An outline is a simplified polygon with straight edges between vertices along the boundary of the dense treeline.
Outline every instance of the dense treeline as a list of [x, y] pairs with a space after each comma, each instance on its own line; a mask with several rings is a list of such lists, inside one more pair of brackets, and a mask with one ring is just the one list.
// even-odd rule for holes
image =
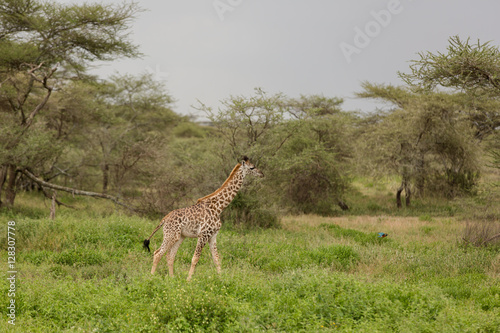
[[342, 110], [342, 99], [317, 95], [302, 96], [295, 98], [258, 89], [250, 96], [229, 96], [217, 110], [203, 104], [198, 106], [209, 118], [212, 126], [201, 126], [171, 110], [174, 97], [165, 93], [165, 87], [146, 74], [137, 76], [117, 74], [105, 80], [85, 74], [92, 61], [139, 56], [138, 49], [127, 38], [131, 19], [140, 9], [135, 5], [64, 5], [25, 0], [3, 1], [0, 8], [0, 205], [12, 206], [19, 191], [36, 190], [49, 197], [55, 188], [114, 200], [136, 211], [150, 215], [160, 215], [174, 208], [190, 203], [218, 187], [242, 155], [249, 155], [266, 175], [265, 181], [252, 181], [238, 196], [226, 214], [236, 222], [246, 220], [265, 226], [274, 225], [278, 212], [330, 214], [348, 209], [351, 203], [346, 200], [354, 176], [398, 175], [402, 185], [394, 191], [394, 206], [403, 206], [401, 195], [405, 193], [405, 206], [411, 205], [413, 197], [453, 197], [475, 194], [485, 164], [500, 168], [500, 51], [490, 44], [472, 43], [452, 37], [446, 54], [423, 53], [410, 67], [410, 73], [400, 73], [405, 85], [395, 86], [365, 82], [358, 93], [359, 97], [384, 101], [388, 107], [368, 114]]

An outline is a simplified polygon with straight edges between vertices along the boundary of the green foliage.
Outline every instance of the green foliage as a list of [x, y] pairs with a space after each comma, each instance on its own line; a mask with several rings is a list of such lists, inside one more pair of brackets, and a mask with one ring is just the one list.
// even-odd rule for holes
[[281, 162], [280, 173], [285, 176], [279, 177], [277, 174], [276, 178], [286, 183], [283, 187], [285, 191], [282, 194], [282, 200], [291, 204], [297, 212], [310, 213], [314, 213], [322, 215], [330, 215], [334, 212], [333, 207], [339, 200], [340, 195], [344, 192], [347, 187], [347, 179], [341, 174], [340, 165], [335, 155], [320, 146], [307, 148], [289, 157], [289, 159]]
[[470, 108], [466, 116], [469, 120], [472, 127], [476, 129], [475, 136], [482, 139], [498, 132], [498, 127], [500, 123], [500, 114], [498, 106], [500, 99], [500, 50], [490, 42], [481, 43], [478, 39], [477, 43], [471, 43], [470, 38], [463, 40], [458, 36], [454, 36], [449, 39], [448, 52], [423, 52], [419, 54], [420, 59], [412, 61], [410, 68], [411, 73], [399, 73], [400, 77], [414, 90], [427, 92], [436, 90], [443, 87], [454, 92], [464, 93], [469, 97], [465, 104]]
[[168, 150], [162, 154], [159, 154], [155, 160], [149, 161], [153, 170], [157, 170], [151, 174], [152, 179], [146, 188], [141, 191], [141, 195], [137, 199], [137, 204], [145, 215], [157, 218], [161, 218], [172, 210], [194, 204], [200, 198], [216, 190], [228, 176], [234, 164], [230, 165], [222, 165], [220, 160], [212, 153], [217, 150], [215, 142], [200, 138], [177, 138], [169, 141]]
[[30, 43], [26, 43], [18, 42], [2, 38], [0, 41], [0, 53], [3, 55], [0, 58], [0, 68], [6, 69], [10, 68], [17, 69], [21, 69], [25, 64], [30, 63], [36, 63], [40, 54], [40, 52], [36, 45]]
[[189, 122], [184, 122], [182, 123], [181, 123], [173, 129], [173, 133], [176, 137], [187, 138], [203, 138], [206, 136], [206, 132], [201, 127]]
[[[364, 83], [362, 92], [357, 95], [363, 98], [377, 98], [392, 104], [394, 109], [368, 118], [362, 132], [360, 143], [360, 156], [368, 157], [367, 169], [391, 170], [402, 175], [402, 187], [408, 187], [408, 183], [412, 183], [411, 191], [421, 195], [438, 195], [452, 198], [462, 194], [475, 194], [482, 162], [480, 157], [485, 149], [491, 152], [494, 167], [497, 147], [484, 139], [496, 138], [500, 123], [499, 102], [500, 91], [499, 74], [500, 52], [498, 48], [490, 43], [471, 43], [470, 39], [464, 40], [455, 35], [449, 41], [447, 52], [423, 52], [419, 54], [420, 59], [412, 61], [409, 73], [398, 73], [410, 88], [379, 85]], [[442, 87], [447, 88], [444, 94]]]
[[[62, 156], [63, 144], [68, 147], [67, 141], [70, 130], [82, 125], [81, 112], [85, 113], [85, 102], [80, 105], [77, 112], [65, 109], [62, 103], [56, 106], [56, 111], [50, 116], [45, 112], [55, 87], [63, 88], [72, 85], [69, 76], [74, 81], [89, 79], [84, 73], [89, 64], [96, 60], [111, 60], [122, 56], [135, 57], [140, 55], [135, 45], [130, 42], [128, 35], [130, 19], [141, 10], [135, 3], [116, 5], [84, 4], [63, 4], [26, 0], [17, 1], [7, 0], [0, 4], [0, 104], [0, 157], [0, 196], [5, 184], [5, 201], [0, 197], [0, 204], [13, 205], [16, 193], [20, 185], [19, 171], [28, 169], [37, 174], [52, 174], [54, 169], [63, 170], [57, 165], [57, 160]], [[135, 158], [129, 158], [120, 165], [130, 165]], [[68, 168], [60, 173], [67, 174]], [[88, 127], [84, 131], [91, 132]], [[6, 170], [10, 170], [6, 178]]]
[[[500, 169], [500, 133], [498, 132], [497, 131], [487, 143], [487, 154], [489, 162], [491, 162], [487, 165], [493, 168]], [[500, 183], [496, 185], [500, 186]]]
[[205, 111], [216, 127], [221, 139], [219, 151], [222, 159], [227, 161], [237, 160], [243, 155], [249, 155], [266, 176], [259, 188], [258, 195], [264, 199], [259, 201], [269, 207], [279, 207], [296, 212], [330, 215], [334, 213], [333, 207], [341, 201], [348, 184], [346, 167], [350, 154], [350, 146], [347, 138], [350, 132], [349, 127], [355, 121], [356, 117], [340, 111], [341, 99], [318, 96], [302, 96], [297, 100], [287, 98], [281, 94], [269, 95], [257, 88], [253, 97], [231, 97], [223, 103], [224, 107], [217, 112], [202, 104], [199, 109]]
[[[27, 63], [37, 63], [44, 62], [49, 66], [55, 63], [64, 61], [73, 65], [83, 66], [86, 61], [98, 60], [110, 60], [122, 56], [135, 56], [139, 54], [135, 45], [131, 44], [127, 36], [130, 18], [137, 14], [140, 10], [136, 4], [107, 5], [95, 4], [79, 5], [73, 4], [69, 5], [22, 0], [6, 0], [0, 7], [1, 35], [5, 38], [1, 40], [12, 41], [29, 45], [36, 45], [38, 52], [36, 59]], [[51, 35], [50, 39], [45, 37]]]
[[276, 212], [273, 211], [269, 208], [264, 208], [257, 198], [259, 194], [255, 193], [248, 193], [248, 191], [243, 190], [239, 192], [227, 208], [223, 212], [221, 217], [224, 223], [229, 223], [235, 226], [245, 228], [274, 228], [279, 227], [279, 217]]
[[449, 39], [449, 44], [447, 48], [448, 53], [440, 53], [434, 54], [430, 52], [424, 52], [420, 53], [420, 59], [413, 61], [410, 67], [412, 73], [408, 74], [400, 73], [400, 76], [409, 84], [413, 86], [420, 85], [428, 90], [432, 90], [437, 86], [450, 87], [456, 89], [471, 90], [496, 91], [497, 95], [499, 91], [498, 73], [500, 66], [500, 52], [497, 46], [492, 46], [490, 42], [482, 43], [478, 40], [476, 44], [471, 43], [469, 39], [465, 40], [461, 40], [459, 36], [454, 36]]
[[201, 291], [197, 286], [185, 286], [177, 282], [176, 286], [180, 292], [174, 293], [164, 291], [159, 295], [155, 295], [152, 305], [153, 313], [151, 317], [154, 323], [161, 327], [165, 327], [169, 330], [180, 332], [204, 332], [208, 331], [219, 332], [225, 331], [230, 327], [235, 325], [240, 314], [232, 303], [224, 287], [217, 293], [206, 291]]
[[321, 118], [319, 117], [338, 114], [342, 112], [341, 107], [343, 103], [343, 99], [335, 97], [331, 98], [320, 95], [302, 95], [297, 99], [289, 99], [286, 103], [288, 106], [288, 112], [294, 117], [298, 119], [309, 118]]
[[444, 196], [450, 198], [463, 194], [472, 193], [478, 181], [480, 165], [480, 149], [478, 149], [478, 138], [472, 130], [471, 124], [467, 118], [463, 116], [463, 109], [468, 97], [461, 94], [433, 93], [414, 93], [405, 88], [364, 83], [362, 87], [366, 90], [358, 95], [364, 98], [378, 98], [392, 103], [396, 109], [371, 117], [358, 142], [360, 158], [369, 161], [365, 165], [367, 170], [374, 167], [384, 173], [391, 172], [400, 174], [404, 183], [411, 183], [413, 187], [412, 191], [421, 196]]

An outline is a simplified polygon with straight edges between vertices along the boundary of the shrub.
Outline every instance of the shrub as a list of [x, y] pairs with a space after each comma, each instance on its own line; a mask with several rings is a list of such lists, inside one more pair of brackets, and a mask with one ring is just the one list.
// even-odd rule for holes
[[220, 332], [225, 331], [227, 327], [236, 322], [238, 314], [228, 298], [223, 295], [219, 295], [200, 290], [196, 290], [197, 286], [181, 288], [176, 293], [166, 292], [155, 297], [153, 303], [153, 316], [151, 316], [152, 321], [160, 326], [164, 329], [166, 324], [167, 331], [186, 332]]
[[205, 136], [205, 132], [203, 128], [196, 124], [189, 122], [182, 122], [173, 129], [173, 134], [178, 137], [187, 138], [193, 137], [198, 138], [202, 138]]
[[347, 178], [340, 172], [340, 163], [336, 160], [336, 156], [324, 149], [315, 147], [306, 149], [289, 159], [284, 166], [286, 169], [284, 174], [289, 175], [289, 179], [286, 179], [286, 191], [283, 195], [283, 199], [287, 201], [288, 205], [292, 205], [296, 211], [308, 214], [310, 213], [324, 216], [333, 215], [335, 211], [333, 207], [338, 204], [344, 209], [348, 209], [347, 206], [342, 206], [343, 203], [341, 199], [348, 185]]
[[263, 228], [274, 228], [279, 227], [279, 218], [277, 213], [268, 208], [263, 207], [255, 195], [249, 195], [247, 191], [241, 190], [222, 214], [223, 221], [239, 227], [250, 228], [256, 227]]
[[466, 245], [471, 245], [480, 247], [485, 246], [500, 246], [500, 223], [493, 221], [485, 221], [481, 222], [474, 222], [476, 223], [467, 222], [462, 239]]

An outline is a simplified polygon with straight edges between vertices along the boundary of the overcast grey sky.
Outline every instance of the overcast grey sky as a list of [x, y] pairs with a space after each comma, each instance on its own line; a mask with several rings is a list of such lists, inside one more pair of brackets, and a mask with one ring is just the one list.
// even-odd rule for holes
[[[408, 70], [408, 61], [418, 58], [417, 53], [423, 51], [445, 51], [450, 36], [456, 35], [474, 40], [489, 41], [496, 45], [500, 45], [500, 1], [432, 0], [330, 0], [266, 0], [172, 0], [166, 1], [138, 0], [139, 5], [146, 10], [134, 21], [132, 38], [146, 56], [141, 59], [121, 60], [103, 65], [96, 71], [104, 77], [115, 72], [135, 74], [150, 70], [161, 80], [165, 81], [168, 91], [177, 100], [174, 111], [184, 114], [198, 114], [190, 105], [197, 105], [197, 98], [208, 105], [216, 107], [219, 101], [233, 95], [251, 95], [257, 86], [270, 93], [282, 92], [290, 97], [297, 97], [301, 94], [320, 94], [345, 98], [344, 110], [372, 111], [376, 104], [354, 98], [354, 92], [360, 91], [360, 82], [367, 80], [371, 82], [401, 84], [396, 72]], [[119, 1], [103, 0], [104, 4]]]

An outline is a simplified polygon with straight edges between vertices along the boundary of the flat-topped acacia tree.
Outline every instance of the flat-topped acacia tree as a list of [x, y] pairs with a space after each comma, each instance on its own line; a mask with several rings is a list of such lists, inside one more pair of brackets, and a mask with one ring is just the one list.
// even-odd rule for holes
[[[37, 120], [42, 113], [54, 90], [65, 80], [78, 80], [85, 77], [84, 72], [91, 62], [113, 60], [120, 57], [140, 57], [139, 49], [128, 38], [131, 21], [140, 9], [135, 3], [111, 4], [63, 4], [34, 0], [4, 0], [0, 4], [0, 205], [13, 205], [16, 194], [16, 183], [21, 173], [32, 172], [60, 153], [60, 146], [43, 122]], [[51, 187], [47, 182], [44, 186]]]

